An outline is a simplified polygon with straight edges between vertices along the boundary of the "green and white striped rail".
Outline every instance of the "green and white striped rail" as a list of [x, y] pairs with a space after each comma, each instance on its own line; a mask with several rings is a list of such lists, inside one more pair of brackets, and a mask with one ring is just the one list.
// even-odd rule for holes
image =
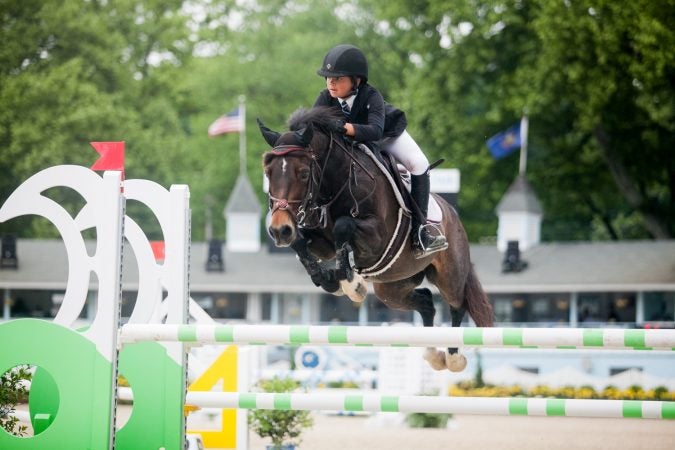
[[243, 325], [165, 325], [127, 324], [121, 328], [119, 344], [147, 341], [183, 342], [192, 345], [227, 344], [250, 345], [279, 345], [292, 344], [416, 347], [456, 347], [578, 349], [675, 350], [675, 330], [657, 329], [640, 329], [554, 328], [464, 328], [396, 326], [386, 327], [362, 326]]
[[603, 400], [526, 398], [443, 397], [401, 395], [312, 393], [253, 393], [209, 392], [187, 392], [186, 405], [201, 407], [252, 409], [289, 410], [315, 410], [361, 412], [445, 413], [483, 415], [533, 416], [588, 417], [621, 418], [675, 419], [675, 402], [659, 401]]

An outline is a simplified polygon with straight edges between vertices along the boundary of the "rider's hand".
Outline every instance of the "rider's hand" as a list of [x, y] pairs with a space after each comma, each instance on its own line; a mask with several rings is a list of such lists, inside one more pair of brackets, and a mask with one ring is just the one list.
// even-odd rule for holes
[[328, 128], [332, 131], [341, 134], [346, 134], [345, 123], [346, 123], [344, 119], [335, 119], [334, 121], [329, 124]]

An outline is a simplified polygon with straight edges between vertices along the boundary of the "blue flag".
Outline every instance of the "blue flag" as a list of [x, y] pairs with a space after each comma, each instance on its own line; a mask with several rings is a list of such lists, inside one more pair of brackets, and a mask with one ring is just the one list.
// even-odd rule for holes
[[519, 123], [510, 128], [491, 137], [487, 142], [487, 146], [495, 159], [500, 159], [512, 153], [516, 149], [521, 148], [521, 124]]

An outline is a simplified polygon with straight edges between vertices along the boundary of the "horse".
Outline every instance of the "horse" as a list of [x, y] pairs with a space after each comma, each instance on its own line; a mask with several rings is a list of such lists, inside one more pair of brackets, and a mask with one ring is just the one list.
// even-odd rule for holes
[[[425, 327], [433, 327], [436, 311], [430, 289], [419, 287], [425, 279], [436, 287], [450, 309], [452, 327], [459, 327], [467, 311], [478, 327], [489, 327], [493, 325], [492, 307], [478, 279], [471, 262], [467, 235], [455, 209], [433, 193], [442, 213], [442, 219], [439, 224], [448, 241], [448, 248], [419, 259], [414, 258], [411, 242], [411, 217], [414, 212], [408, 197], [399, 186], [400, 176], [386, 169], [386, 159], [380, 157], [366, 145], [354, 142], [339, 132], [343, 117], [337, 108], [317, 107], [295, 111], [288, 120], [289, 131], [282, 133], [271, 130], [258, 118], [258, 124], [264, 139], [273, 149], [263, 154], [263, 168], [269, 182], [268, 197], [271, 216], [267, 230], [277, 247], [292, 247], [314, 284], [335, 295], [347, 295], [352, 301], [361, 302], [365, 299], [371, 281], [375, 296], [390, 309], [419, 312]], [[424, 358], [434, 370], [462, 371], [466, 366], [466, 358], [455, 348], [448, 348], [446, 352], [430, 347], [425, 349]]]

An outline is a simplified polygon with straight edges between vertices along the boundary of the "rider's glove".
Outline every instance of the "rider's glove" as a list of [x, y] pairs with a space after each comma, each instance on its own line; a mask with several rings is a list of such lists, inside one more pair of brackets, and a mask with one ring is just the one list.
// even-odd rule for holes
[[335, 120], [331, 122], [328, 126], [329, 130], [341, 134], [346, 134], [345, 123], [347, 122], [343, 119], [335, 119]]

